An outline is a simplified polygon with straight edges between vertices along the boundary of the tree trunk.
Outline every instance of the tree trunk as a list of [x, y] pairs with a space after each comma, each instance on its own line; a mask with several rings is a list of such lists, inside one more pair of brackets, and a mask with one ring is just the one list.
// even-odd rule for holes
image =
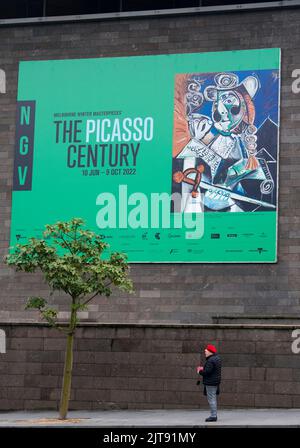
[[64, 367], [63, 380], [59, 412], [59, 418], [63, 420], [66, 419], [71, 391], [72, 372], [73, 364], [73, 345], [76, 323], [76, 317], [77, 311], [73, 309], [75, 307], [72, 307], [69, 328], [69, 332], [67, 336]]

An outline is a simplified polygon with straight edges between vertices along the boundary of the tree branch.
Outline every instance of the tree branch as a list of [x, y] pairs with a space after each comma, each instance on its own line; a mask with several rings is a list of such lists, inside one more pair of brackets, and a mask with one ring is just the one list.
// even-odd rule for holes
[[[83, 301], [83, 305], [86, 305], [88, 303], [95, 297], [100, 293], [99, 289], [95, 294], [84, 302]], [[111, 281], [106, 285], [103, 286], [106, 288], [112, 284], [114, 282], [112, 281]]]
[[40, 313], [43, 319], [53, 328], [57, 329], [57, 330], [62, 332], [66, 335], [68, 335], [68, 329], [66, 329], [58, 324], [58, 323], [51, 319], [48, 319], [44, 317], [42, 311], [40, 311]]
[[99, 294], [99, 291], [97, 291], [94, 295], [84, 302], [83, 303], [82, 305], [86, 305], [88, 303], [95, 297]]
[[74, 254], [70, 246], [67, 241], [66, 241], [62, 235], [62, 231], [61, 234], [60, 238], [62, 239], [62, 240], [66, 245], [72, 255], [74, 255]]
[[70, 334], [69, 333], [69, 331], [63, 327], [62, 327], [57, 324], [51, 325], [54, 326], [52, 327], [58, 330], [59, 331], [60, 331], [66, 335]]

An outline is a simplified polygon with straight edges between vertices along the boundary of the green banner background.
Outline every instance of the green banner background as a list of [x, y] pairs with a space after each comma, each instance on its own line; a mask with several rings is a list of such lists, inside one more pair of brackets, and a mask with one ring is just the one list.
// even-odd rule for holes
[[[198, 239], [186, 238], [187, 229], [140, 228], [136, 229], [98, 229], [96, 219], [100, 207], [96, 203], [97, 196], [104, 192], [110, 192], [118, 196], [119, 185], [127, 185], [128, 193], [141, 192], [149, 198], [151, 193], [171, 193], [173, 116], [174, 112], [174, 81], [176, 73], [204, 73], [220, 71], [278, 69], [280, 64], [280, 49], [263, 49], [259, 50], [115, 58], [21, 62], [19, 69], [18, 101], [36, 101], [32, 183], [32, 189], [28, 191], [13, 191], [11, 245], [24, 242], [29, 236], [40, 236], [45, 224], [74, 217], [83, 217], [88, 227], [103, 235], [113, 250], [126, 251], [131, 262], [277, 262], [277, 211], [253, 213], [204, 213], [204, 236]], [[91, 168], [75, 167], [70, 169], [67, 165], [67, 149], [72, 142], [55, 141], [56, 133], [55, 120], [82, 120], [77, 145], [85, 145], [85, 124], [88, 119], [152, 117], [154, 125], [153, 139], [149, 141], [141, 140], [136, 165], [124, 168], [135, 169], [135, 174], [123, 171], [124, 167], [116, 166], [121, 172], [113, 175], [110, 166], [99, 167], [100, 175], [91, 175]], [[120, 115], [92, 115], [117, 110]], [[54, 114], [74, 113], [73, 117], [59, 117]], [[85, 117], [78, 114], [87, 112], [93, 114]], [[17, 140], [16, 151], [21, 148]], [[85, 168], [89, 172], [84, 175]]]

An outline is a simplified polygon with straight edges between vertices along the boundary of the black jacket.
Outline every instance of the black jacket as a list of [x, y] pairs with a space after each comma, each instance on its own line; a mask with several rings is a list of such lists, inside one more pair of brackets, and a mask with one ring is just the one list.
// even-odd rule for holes
[[206, 360], [203, 371], [199, 372], [200, 375], [203, 376], [203, 384], [207, 386], [218, 386], [221, 382], [221, 359], [219, 355], [215, 354], [211, 355]]

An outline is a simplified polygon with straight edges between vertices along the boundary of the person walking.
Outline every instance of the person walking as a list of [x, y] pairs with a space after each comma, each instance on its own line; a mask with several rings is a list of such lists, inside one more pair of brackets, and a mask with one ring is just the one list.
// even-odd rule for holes
[[220, 391], [221, 375], [221, 357], [217, 354], [217, 350], [215, 346], [211, 344], [208, 344], [205, 349], [205, 353], [206, 361], [204, 366], [197, 366], [197, 373], [203, 377], [204, 393], [207, 397], [210, 408], [211, 415], [204, 421], [209, 422], [217, 422], [217, 394], [218, 396]]

